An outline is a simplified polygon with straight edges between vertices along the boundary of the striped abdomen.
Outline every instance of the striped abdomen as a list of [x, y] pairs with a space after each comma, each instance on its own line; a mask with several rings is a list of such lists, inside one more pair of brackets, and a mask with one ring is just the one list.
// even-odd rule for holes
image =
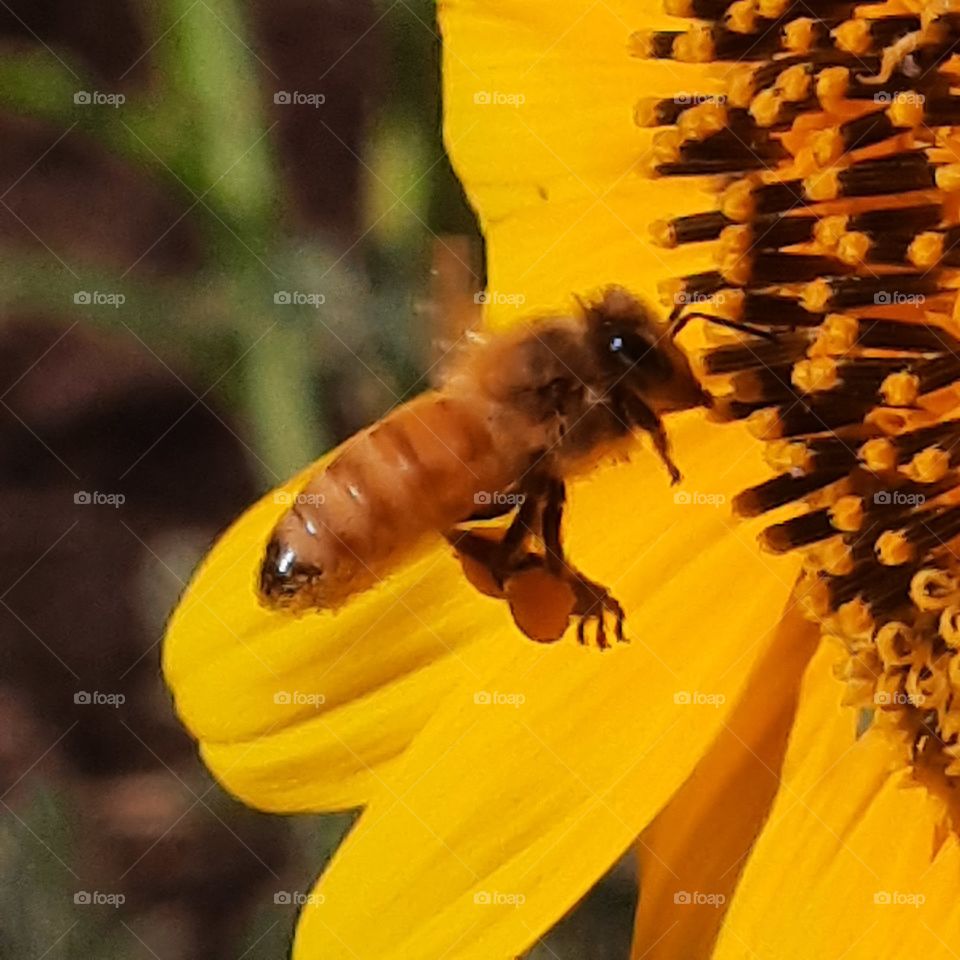
[[475, 402], [431, 392], [397, 408], [385, 418], [352, 438], [326, 467], [309, 481], [277, 526], [267, 550], [260, 581], [261, 594], [268, 602], [296, 608], [334, 607], [383, 578], [429, 534], [444, 531], [476, 512], [477, 493], [500, 490], [517, 478], [522, 458], [510, 452], [504, 437], [493, 437], [488, 420]]

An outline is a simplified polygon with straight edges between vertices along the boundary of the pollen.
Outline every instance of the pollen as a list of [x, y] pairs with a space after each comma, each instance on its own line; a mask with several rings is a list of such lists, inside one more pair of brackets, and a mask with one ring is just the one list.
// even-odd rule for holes
[[[943, 0], [856, 6], [833, 0], [806, 7], [783, 0], [665, 0], [678, 28], [633, 36], [632, 56], [722, 65], [727, 91], [640, 102], [636, 122], [653, 130], [652, 177], [693, 178], [717, 194], [714, 208], [654, 224], [653, 240], [669, 252], [693, 245], [712, 254], [713, 270], [676, 277], [659, 288], [666, 307], [678, 318], [692, 301], [701, 317], [720, 319], [699, 358], [699, 370], [716, 401], [709, 416], [718, 421], [742, 420], [765, 447], [765, 459], [776, 475], [737, 495], [733, 507], [741, 516], [770, 516], [760, 544], [771, 553], [801, 552], [801, 606], [836, 647], [843, 700], [888, 732], [913, 776], [945, 796], [960, 796], [960, 304], [960, 48], [960, 19]], [[960, 825], [960, 801], [954, 801], [955, 824]]]

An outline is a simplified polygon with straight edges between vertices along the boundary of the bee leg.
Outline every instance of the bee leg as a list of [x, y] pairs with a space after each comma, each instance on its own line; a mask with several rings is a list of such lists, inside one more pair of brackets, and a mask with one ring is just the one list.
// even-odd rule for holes
[[543, 557], [507, 541], [507, 531], [482, 528], [476, 531], [472, 530], [454, 529], [445, 533], [445, 538], [457, 554], [468, 580], [482, 593], [503, 599], [505, 583], [512, 576], [530, 569], [546, 567]]
[[[545, 478], [541, 472], [532, 472], [519, 489], [522, 496], [519, 506], [493, 507], [482, 510], [464, 520], [461, 525], [445, 533], [445, 537], [455, 550], [486, 569], [498, 582], [502, 588], [503, 581], [511, 572], [515, 572], [530, 555], [524, 548], [529, 536], [539, 536]], [[514, 511], [514, 516], [507, 528], [472, 530], [466, 525], [476, 520], [492, 519]]]
[[[606, 616], [611, 615], [615, 618], [615, 637], [620, 642], [625, 642], [623, 629], [624, 611], [606, 588], [584, 576], [566, 560], [562, 546], [561, 529], [566, 490], [563, 480], [546, 473], [538, 473], [529, 477], [523, 486], [524, 499], [507, 531], [453, 529], [445, 537], [457, 553], [468, 579], [484, 594], [503, 599], [507, 594], [507, 582], [513, 577], [529, 570], [543, 570], [569, 587], [573, 595], [572, 616], [577, 618], [577, 641], [584, 646], [587, 642], [586, 631], [591, 621], [595, 626], [596, 644], [601, 649], [608, 648]], [[531, 535], [543, 542], [544, 554], [532, 553], [526, 545]]]
[[596, 625], [596, 639], [598, 647], [602, 650], [610, 646], [607, 640], [605, 618], [607, 614], [614, 616], [615, 626], [614, 631], [617, 642], [629, 642], [624, 634], [625, 615], [622, 607], [605, 587], [587, 578], [572, 568], [568, 568], [567, 582], [573, 590], [576, 600], [573, 613], [580, 618], [578, 625], [578, 641], [585, 643], [585, 626], [588, 621], [594, 621]]
[[560, 478], [549, 478], [546, 485], [546, 496], [541, 515], [541, 533], [546, 555], [546, 566], [553, 572], [564, 570], [568, 567], [563, 550], [561, 532], [563, 511], [566, 497], [566, 489], [564, 481]]
[[658, 422], [656, 429], [650, 432], [657, 452], [667, 468], [671, 478], [671, 483], [675, 485], [681, 481], [682, 475], [670, 456], [669, 443], [666, 433], [661, 423]]
[[482, 593], [500, 599], [504, 598], [504, 584], [511, 571], [505, 561], [502, 531], [491, 531], [475, 532], [468, 530], [453, 530], [444, 535], [456, 553], [468, 580]]
[[521, 487], [522, 500], [515, 515], [502, 540], [502, 546], [505, 562], [518, 553], [530, 536], [538, 536], [540, 532], [545, 492], [548, 480], [543, 474], [537, 473], [530, 476]]
[[494, 574], [495, 559], [499, 554], [499, 542], [468, 530], [453, 529], [445, 534], [445, 538], [463, 562], [464, 559], [474, 562], [491, 574], [493, 580], [498, 588], [502, 590], [502, 579]]
[[455, 547], [466, 578], [480, 593], [493, 598], [506, 601], [516, 625], [525, 636], [539, 643], [551, 643], [559, 641], [568, 628], [576, 601], [575, 593], [563, 575], [548, 571], [543, 555], [529, 552], [513, 558], [504, 554], [501, 547], [502, 531], [484, 531], [476, 533], [466, 532], [447, 537]]
[[522, 498], [507, 529], [471, 528], [456, 527], [444, 534], [447, 540], [459, 555], [467, 576], [482, 592], [503, 597], [504, 582], [512, 575], [534, 566], [544, 566], [544, 559], [527, 548], [530, 537], [542, 539], [541, 531], [544, 502], [551, 480], [542, 470], [530, 470], [518, 487]]
[[652, 439], [656, 451], [667, 468], [670, 475], [672, 484], [676, 484], [682, 479], [682, 475], [672, 459], [670, 453], [669, 440], [660, 417], [640, 398], [634, 394], [628, 394], [621, 398], [622, 411], [627, 420], [631, 425], [648, 433]]
[[597, 644], [601, 650], [609, 646], [606, 636], [605, 615], [609, 613], [615, 617], [615, 635], [618, 642], [626, 642], [623, 630], [624, 612], [620, 604], [605, 587], [589, 579], [568, 563], [563, 554], [561, 538], [561, 522], [566, 493], [565, 484], [561, 478], [550, 478], [547, 484], [547, 497], [543, 507], [541, 532], [546, 553], [545, 560], [547, 569], [563, 577], [573, 590], [576, 601], [573, 612], [579, 619], [577, 631], [578, 642], [586, 644], [585, 629], [586, 623], [591, 620], [595, 621]]

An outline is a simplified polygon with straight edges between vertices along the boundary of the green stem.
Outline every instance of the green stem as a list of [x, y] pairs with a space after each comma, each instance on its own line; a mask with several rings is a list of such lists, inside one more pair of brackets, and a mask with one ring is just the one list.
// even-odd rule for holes
[[278, 483], [332, 445], [330, 435], [321, 427], [319, 418], [307, 412], [315, 409], [312, 400], [315, 391], [314, 368], [310, 351], [305, 348], [305, 333], [301, 328], [276, 326], [267, 332], [249, 354], [245, 366], [247, 400], [251, 411], [257, 451], [261, 460], [259, 466], [269, 483]]

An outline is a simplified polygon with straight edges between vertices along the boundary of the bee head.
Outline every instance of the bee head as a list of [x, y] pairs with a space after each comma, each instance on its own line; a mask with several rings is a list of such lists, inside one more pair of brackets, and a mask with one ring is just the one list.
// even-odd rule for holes
[[711, 399], [693, 375], [687, 358], [671, 338], [667, 326], [658, 323], [653, 312], [623, 288], [609, 286], [598, 301], [584, 305], [589, 337], [598, 363], [609, 382], [610, 390], [624, 390], [637, 394], [651, 410], [659, 414], [710, 405]]

